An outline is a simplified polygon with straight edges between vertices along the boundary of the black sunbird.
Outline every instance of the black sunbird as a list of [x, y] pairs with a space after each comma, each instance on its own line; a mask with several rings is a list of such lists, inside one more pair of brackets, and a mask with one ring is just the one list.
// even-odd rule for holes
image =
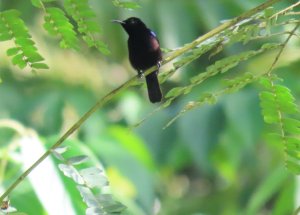
[[149, 29], [140, 19], [135, 17], [131, 17], [123, 21], [113, 20], [115, 22], [120, 23], [125, 30], [129, 36], [128, 43], [129, 59], [131, 64], [135, 70], [137, 70], [138, 74], [142, 75], [143, 71], [144, 71], [157, 64], [158, 69], [150, 74], [146, 75], [146, 80], [149, 98], [152, 103], [160, 102], [162, 100], [162, 96], [157, 75], [158, 75], [158, 71], [162, 58], [162, 54], [159, 42], [154, 32]]

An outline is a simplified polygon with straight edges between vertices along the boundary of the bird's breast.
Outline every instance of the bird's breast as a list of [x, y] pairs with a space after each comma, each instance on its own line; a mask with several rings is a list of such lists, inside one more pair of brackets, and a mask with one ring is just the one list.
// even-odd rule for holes
[[132, 37], [129, 37], [128, 44], [129, 54], [129, 58], [132, 65], [135, 69], [140, 70], [144, 70], [149, 68], [157, 64], [161, 59], [161, 52], [158, 40], [154, 37], [152, 35], [148, 35], [150, 36], [136, 38]]

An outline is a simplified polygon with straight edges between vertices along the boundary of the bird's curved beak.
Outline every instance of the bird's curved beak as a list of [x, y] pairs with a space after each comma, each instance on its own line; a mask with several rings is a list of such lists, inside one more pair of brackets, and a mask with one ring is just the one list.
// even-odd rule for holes
[[114, 23], [125, 24], [125, 22], [120, 20], [112, 20], [110, 21]]

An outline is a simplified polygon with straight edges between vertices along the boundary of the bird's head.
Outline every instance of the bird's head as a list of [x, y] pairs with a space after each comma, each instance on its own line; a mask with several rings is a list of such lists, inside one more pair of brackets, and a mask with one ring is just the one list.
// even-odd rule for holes
[[123, 21], [118, 20], [114, 20], [112, 21], [121, 24], [122, 26], [126, 31], [129, 35], [130, 35], [137, 31], [144, 30], [142, 29], [147, 29], [146, 25], [138, 18], [134, 17], [131, 17]]

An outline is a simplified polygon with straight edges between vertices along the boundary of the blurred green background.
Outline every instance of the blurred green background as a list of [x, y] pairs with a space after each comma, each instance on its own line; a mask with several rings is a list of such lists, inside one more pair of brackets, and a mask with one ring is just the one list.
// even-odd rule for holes
[[[74, 155], [83, 153], [94, 157], [103, 164], [111, 184], [111, 188], [116, 198], [128, 207], [128, 214], [160, 214], [164, 215], [217, 214], [274, 214], [280, 215], [291, 214], [299, 204], [299, 197], [296, 177], [284, 168], [283, 146], [273, 144], [268, 139], [269, 130], [264, 124], [260, 111], [258, 93], [260, 89], [258, 85], [251, 85], [237, 93], [222, 97], [215, 105], [207, 105], [186, 114], [166, 129], [162, 129], [171, 118], [190, 100], [220, 84], [220, 79], [216, 78], [205, 83], [189, 94], [179, 99], [168, 108], [155, 113], [137, 128], [131, 127], [153, 111], [158, 106], [149, 103], [145, 87], [132, 87], [95, 113], [66, 143], [74, 150]], [[40, 138], [48, 147], [100, 98], [136, 74], [128, 62], [127, 43], [127, 36], [120, 26], [111, 23], [111, 19], [125, 19], [131, 16], [139, 17], [152, 29], [157, 33], [162, 47], [172, 49], [183, 45], [219, 25], [221, 21], [232, 18], [262, 3], [261, 0], [244, 1], [236, 0], [207, 1], [201, 0], [148, 0], [138, 1], [142, 8], [132, 11], [114, 7], [110, 1], [102, 0], [91, 0], [90, 5], [96, 13], [103, 31], [102, 38], [110, 47], [111, 55], [105, 56], [83, 45], [80, 53], [59, 48], [57, 39], [50, 38], [42, 27], [43, 21], [43, 11], [33, 7], [29, 1], [9, 0], [1, 0], [0, 11], [14, 8], [20, 11], [50, 69], [34, 74], [14, 67], [4, 51], [10, 46], [5, 43], [0, 43], [0, 76], [2, 80], [0, 87], [0, 119], [12, 119], [37, 132]], [[217, 59], [239, 51], [254, 48], [256, 44], [230, 47], [210, 61], [206, 55], [176, 73], [161, 86], [164, 93], [174, 87], [185, 85], [192, 76], [202, 71]], [[294, 42], [284, 54], [277, 74], [284, 79], [284, 84], [292, 90], [294, 96], [299, 100], [300, 95], [299, 74], [300, 57], [299, 43]], [[28, 181], [19, 186], [10, 196], [13, 206], [19, 210], [29, 214], [48, 214]], [[21, 173], [17, 150], [9, 156], [5, 172], [0, 184], [2, 191]], [[235, 69], [235, 71], [250, 72], [255, 69], [268, 67], [275, 56], [269, 53], [260, 56]], [[70, 195], [72, 205], [77, 214], [84, 214], [85, 207], [72, 181], [61, 176]], [[16, 134], [9, 129], [0, 128], [0, 147], [2, 155], [13, 141]], [[295, 1], [284, 1], [281, 6], [288, 5]], [[24, 205], [24, 198], [31, 203]]]

